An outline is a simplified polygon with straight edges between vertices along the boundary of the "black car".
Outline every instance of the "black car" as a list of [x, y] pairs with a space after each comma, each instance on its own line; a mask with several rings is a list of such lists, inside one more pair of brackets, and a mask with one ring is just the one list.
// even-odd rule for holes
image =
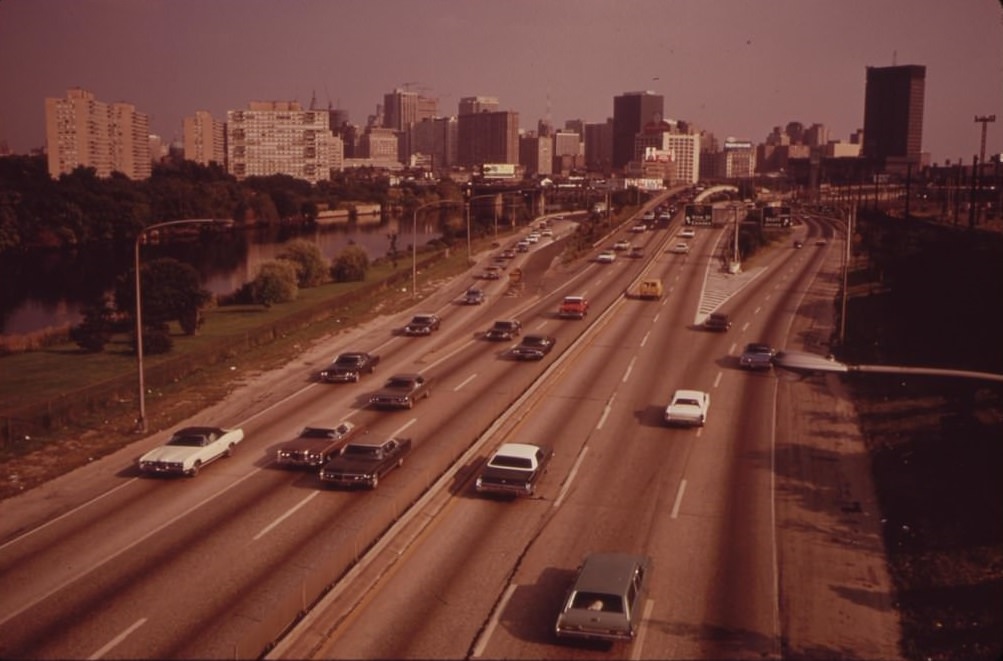
[[519, 335], [521, 331], [521, 323], [517, 320], [510, 319], [495, 321], [492, 327], [484, 333], [484, 339], [492, 341], [508, 341]]
[[410, 322], [404, 328], [404, 334], [412, 336], [420, 336], [429, 335], [434, 331], [439, 329], [441, 322], [439, 317], [434, 314], [419, 314], [414, 316]]
[[485, 300], [485, 296], [484, 291], [478, 288], [469, 288], [466, 292], [462, 301], [465, 305], [473, 305], [482, 304]]
[[326, 382], [358, 382], [362, 373], [372, 374], [381, 356], [364, 352], [348, 352], [340, 354], [334, 362], [324, 370], [320, 372], [320, 379]]
[[727, 314], [714, 312], [710, 314], [704, 322], [703, 327], [707, 330], [719, 332], [724, 332], [730, 329], [732, 323]]
[[518, 360], [539, 360], [549, 353], [556, 342], [556, 338], [552, 336], [539, 334], [525, 335], [521, 342], [516, 346], [511, 349], [510, 353], [512, 357]]

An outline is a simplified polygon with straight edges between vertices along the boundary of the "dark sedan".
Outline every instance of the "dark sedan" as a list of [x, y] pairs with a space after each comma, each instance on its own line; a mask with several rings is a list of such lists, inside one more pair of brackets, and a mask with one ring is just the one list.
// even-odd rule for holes
[[510, 354], [514, 359], [521, 360], [539, 360], [546, 356], [551, 350], [556, 342], [556, 338], [552, 336], [539, 334], [525, 335], [520, 343], [511, 349]]

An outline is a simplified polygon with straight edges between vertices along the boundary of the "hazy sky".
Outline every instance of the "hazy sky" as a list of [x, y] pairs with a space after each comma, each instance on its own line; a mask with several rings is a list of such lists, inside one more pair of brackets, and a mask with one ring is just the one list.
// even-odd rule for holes
[[289, 100], [347, 109], [351, 123], [364, 124], [386, 93], [410, 83], [410, 89], [438, 97], [440, 115], [455, 114], [459, 97], [481, 95], [498, 97], [502, 109], [518, 111], [523, 129], [548, 116], [557, 127], [569, 118], [599, 123], [612, 115], [614, 95], [646, 89], [664, 95], [666, 117], [686, 120], [719, 136], [762, 142], [775, 125], [824, 123], [833, 139], [845, 140], [862, 125], [866, 67], [914, 64], [927, 66], [923, 148], [936, 163], [978, 154], [981, 129], [974, 116], [996, 114], [998, 123], [989, 125], [988, 153], [1003, 151], [1003, 11], [998, 0], [101, 0], [0, 0], [0, 138], [19, 154], [44, 144], [44, 98], [64, 97], [69, 87], [83, 87], [104, 102], [128, 101], [151, 117], [151, 130], [168, 140], [181, 138], [182, 118], [201, 109], [224, 121], [226, 110], [245, 108], [251, 100]]

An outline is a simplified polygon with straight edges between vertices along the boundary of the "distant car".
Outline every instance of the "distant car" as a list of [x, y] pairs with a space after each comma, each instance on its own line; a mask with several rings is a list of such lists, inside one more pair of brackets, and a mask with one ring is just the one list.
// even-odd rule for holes
[[639, 246], [632, 246], [628, 252], [626, 257], [633, 258], [642, 258], [644, 255], [644, 251], [643, 247]]
[[630, 249], [631, 245], [631, 242], [627, 240], [618, 240], [612, 245], [613, 250], [618, 251], [624, 251]]
[[535, 232], [528, 234], [525, 240], [532, 244], [538, 243], [540, 239], [540, 234]]
[[804, 246], [804, 242], [801, 240], [795, 240], [793, 243], [793, 247], [796, 249], [800, 249]]
[[[640, 223], [633, 226], [630, 231], [634, 233], [642, 233], [648, 230], [647, 224]], [[651, 219], [654, 220], [654, 218]]]
[[385, 409], [396, 408], [412, 409], [419, 399], [428, 398], [431, 394], [432, 381], [419, 374], [406, 373], [393, 375], [386, 381], [381, 389], [371, 395], [369, 402], [372, 407]]
[[491, 341], [508, 341], [519, 335], [521, 331], [521, 323], [517, 320], [511, 318], [506, 320], [499, 320], [495, 321], [492, 327], [485, 332], [484, 339]]
[[667, 211], [663, 211], [665, 212], [660, 213], [658, 218], [660, 222], [666, 222], [671, 221], [672, 217], [671, 213]]
[[653, 210], [649, 210], [643, 214], [642, 219], [646, 221], [651, 221], [655, 220], [655, 213]]
[[774, 356], [776, 352], [770, 345], [763, 343], [748, 343], [739, 358], [739, 365], [744, 368], [749, 369], [769, 369], [772, 365]]
[[435, 314], [419, 314], [414, 316], [410, 322], [404, 328], [404, 334], [411, 336], [424, 336], [429, 335], [434, 331], [439, 330], [441, 323], [440, 318]]
[[704, 329], [717, 332], [725, 332], [731, 328], [732, 323], [728, 315], [723, 313], [714, 312], [707, 316], [703, 324]]
[[664, 422], [669, 425], [701, 426], [705, 424], [709, 408], [710, 398], [708, 393], [695, 390], [681, 389], [675, 391], [670, 402], [664, 411]]
[[546, 356], [552, 349], [556, 342], [556, 338], [552, 336], [539, 334], [525, 335], [521, 342], [510, 350], [510, 355], [517, 360], [539, 360]]
[[679, 238], [695, 238], [696, 234], [695, 230], [692, 228], [683, 228], [679, 233]]
[[576, 295], [565, 296], [559, 307], [558, 314], [559, 318], [564, 318], [581, 319], [585, 317], [588, 311], [589, 305], [588, 299], [583, 296]]
[[498, 448], [483, 468], [475, 483], [476, 492], [510, 496], [533, 496], [536, 483], [544, 472], [552, 453], [549, 449], [536, 445], [524, 443], [505, 443]]
[[686, 243], [681, 242], [677, 243], [672, 247], [671, 252], [675, 254], [689, 254], [690, 250], [690, 246]]
[[502, 268], [496, 265], [494, 265], [485, 267], [479, 276], [480, 279], [487, 280], [497, 280], [501, 278]]
[[335, 361], [320, 373], [321, 380], [334, 383], [343, 382], [359, 382], [362, 373], [372, 374], [381, 356], [364, 352], [347, 352], [338, 355]]
[[505, 259], [512, 259], [516, 257], [516, 251], [513, 249], [504, 249], [500, 254], [501, 257]]
[[604, 250], [597, 255], [596, 261], [600, 263], [613, 263], [616, 258], [616, 254], [611, 250]]
[[648, 578], [651, 562], [647, 556], [622, 553], [594, 553], [586, 557], [579, 569], [575, 583], [566, 595], [555, 625], [555, 632], [558, 637], [602, 641], [629, 641], [635, 638], [641, 625], [648, 588]]
[[543, 229], [541, 232], [541, 236], [544, 237], [554, 237], [554, 231], [548, 228], [547, 229]]
[[827, 245], [827, 240], [823, 238], [822, 238], [815, 240], [815, 245], [818, 246], [823, 246]]
[[524, 239], [519, 241], [516, 245], [516, 251], [524, 253], [528, 251], [531, 245], [529, 241]]
[[485, 300], [485, 296], [484, 291], [478, 288], [469, 288], [465, 293], [462, 302], [467, 305], [473, 305], [482, 304]]
[[243, 440], [244, 432], [241, 428], [227, 429], [212, 427], [187, 427], [178, 430], [171, 436], [166, 444], [142, 455], [138, 462], [139, 469], [145, 473], [183, 475], [191, 477], [197, 475], [203, 466], [221, 457], [231, 456], [237, 444]]

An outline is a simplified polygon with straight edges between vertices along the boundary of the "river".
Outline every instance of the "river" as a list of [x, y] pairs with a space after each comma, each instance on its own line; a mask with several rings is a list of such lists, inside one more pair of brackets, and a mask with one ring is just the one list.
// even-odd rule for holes
[[[92, 246], [71, 251], [34, 251], [0, 255], [0, 336], [21, 335], [81, 321], [82, 309], [102, 295], [112, 293], [118, 278], [130, 276], [133, 263], [133, 243]], [[204, 240], [180, 240], [166, 243], [145, 245], [140, 249], [142, 262], [162, 257], [174, 257], [195, 267], [201, 275], [204, 287], [217, 295], [231, 294], [254, 277], [261, 265], [281, 254], [283, 244], [292, 238], [301, 237], [316, 241], [323, 255], [330, 261], [351, 243], [362, 247], [372, 260], [386, 256], [390, 248], [390, 234], [398, 232], [397, 247], [402, 260], [409, 260], [412, 228], [410, 223], [394, 219], [381, 223], [312, 228], [284, 227], [235, 231]], [[417, 245], [421, 246], [441, 235], [436, 222], [430, 219], [417, 227]]]

